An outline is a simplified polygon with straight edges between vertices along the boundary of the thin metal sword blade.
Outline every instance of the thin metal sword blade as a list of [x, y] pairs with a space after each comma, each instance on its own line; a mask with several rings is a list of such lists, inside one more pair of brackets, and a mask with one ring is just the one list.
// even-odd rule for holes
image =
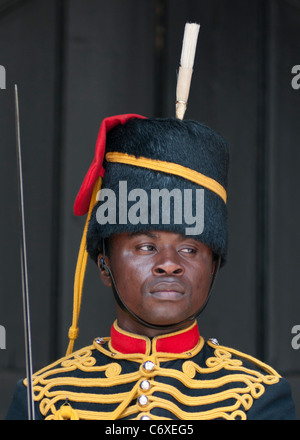
[[32, 347], [31, 342], [30, 319], [29, 294], [28, 283], [28, 274], [27, 263], [26, 246], [25, 219], [23, 184], [22, 162], [21, 149], [20, 132], [19, 111], [18, 89], [16, 84], [15, 86], [15, 112], [16, 134], [17, 157], [19, 188], [19, 200], [20, 222], [20, 241], [21, 263], [22, 286], [23, 304], [24, 325], [25, 339], [26, 374], [27, 378], [27, 393], [28, 415], [28, 420], [35, 420], [33, 390], [32, 376], [33, 372], [32, 367]]

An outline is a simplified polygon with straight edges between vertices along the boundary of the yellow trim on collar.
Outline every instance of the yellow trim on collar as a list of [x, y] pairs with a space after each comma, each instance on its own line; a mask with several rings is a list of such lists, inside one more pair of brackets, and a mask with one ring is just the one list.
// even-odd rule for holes
[[227, 195], [225, 188], [215, 180], [203, 174], [191, 169], [175, 163], [140, 157], [136, 157], [133, 155], [128, 155], [127, 153], [111, 152], [112, 153], [107, 153], [105, 157], [107, 162], [121, 163], [140, 167], [175, 175], [184, 178], [204, 187], [214, 192], [221, 197], [226, 205]]

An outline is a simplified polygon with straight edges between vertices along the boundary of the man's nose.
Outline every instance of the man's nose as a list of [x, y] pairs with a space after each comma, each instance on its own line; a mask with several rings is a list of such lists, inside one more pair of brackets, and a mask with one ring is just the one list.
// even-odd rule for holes
[[184, 268], [181, 263], [179, 255], [176, 251], [168, 250], [162, 250], [157, 255], [157, 259], [153, 267], [152, 271], [154, 275], [175, 275], [179, 276], [184, 274]]

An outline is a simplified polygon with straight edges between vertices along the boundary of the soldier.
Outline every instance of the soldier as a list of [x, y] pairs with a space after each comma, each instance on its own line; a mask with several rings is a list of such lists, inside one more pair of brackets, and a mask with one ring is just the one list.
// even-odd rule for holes
[[[76, 199], [74, 209], [77, 215], [88, 214], [79, 256], [75, 281], [73, 322], [69, 332], [70, 342], [66, 356], [34, 374], [33, 385], [36, 419], [143, 419], [205, 420], [224, 419], [295, 419], [295, 410], [288, 382], [269, 366], [250, 356], [219, 344], [217, 340], [203, 340], [196, 319], [207, 303], [218, 270], [225, 265], [227, 252], [227, 193], [228, 149], [224, 138], [208, 127], [196, 121], [173, 119], [149, 119], [136, 115], [123, 115], [105, 119], [101, 125], [93, 160]], [[103, 283], [111, 287], [116, 299], [116, 321], [112, 324], [110, 336], [95, 339], [91, 345], [73, 352], [73, 343], [77, 336], [81, 297], [87, 254], [94, 260], [100, 271]], [[26, 419], [26, 380], [18, 383], [7, 419]]]

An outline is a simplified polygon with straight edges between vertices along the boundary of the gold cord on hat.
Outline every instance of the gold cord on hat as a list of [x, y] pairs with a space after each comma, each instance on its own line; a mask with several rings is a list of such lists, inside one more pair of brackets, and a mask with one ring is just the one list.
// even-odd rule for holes
[[88, 256], [88, 253], [86, 249], [86, 237], [88, 226], [93, 208], [97, 202], [96, 197], [98, 192], [101, 188], [103, 178], [99, 177], [96, 182], [94, 186], [89, 207], [88, 215], [87, 216], [83, 233], [80, 246], [79, 251], [76, 268], [74, 283], [73, 308], [73, 313], [72, 324], [69, 330], [68, 335], [69, 339], [69, 343], [66, 354], [67, 356], [73, 352], [74, 343], [78, 336], [79, 328], [78, 330], [78, 325], [81, 303], [83, 286], [85, 275]]
[[121, 163], [129, 165], [136, 166], [153, 170], [175, 175], [184, 178], [212, 191], [222, 198], [225, 204], [227, 200], [227, 192], [223, 186], [215, 180], [201, 173], [184, 166], [171, 162], [162, 161], [143, 157], [137, 157], [133, 155], [129, 155], [126, 153], [112, 152], [106, 154], [106, 162], [112, 162]]

